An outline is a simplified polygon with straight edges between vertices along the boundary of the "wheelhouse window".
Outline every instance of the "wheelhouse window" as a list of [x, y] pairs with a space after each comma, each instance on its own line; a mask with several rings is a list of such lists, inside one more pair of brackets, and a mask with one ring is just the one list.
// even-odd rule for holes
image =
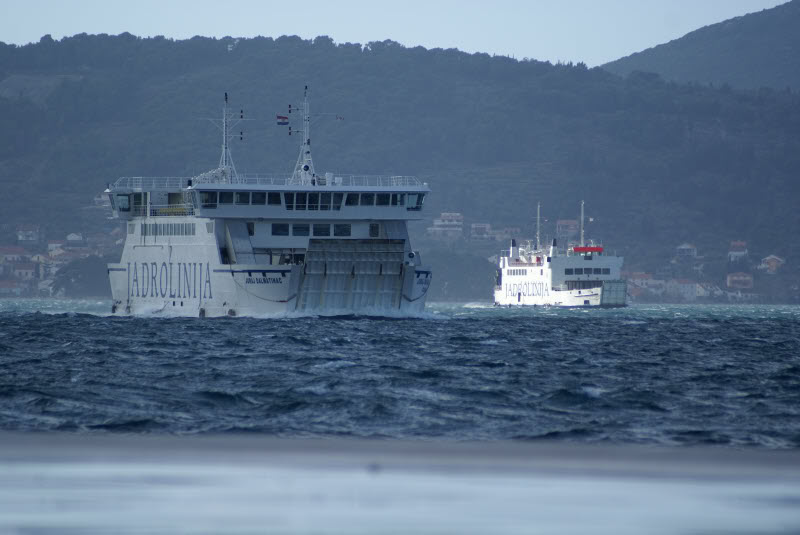
[[369, 228], [369, 236], [372, 238], [376, 238], [380, 237], [380, 224], [378, 223], [370, 223]]
[[309, 236], [310, 224], [292, 224], [292, 235], [297, 236]]
[[250, 205], [250, 192], [235, 192], [235, 203], [238, 205]]
[[306, 210], [307, 198], [307, 193], [303, 192], [297, 192], [295, 195], [295, 210]]
[[233, 192], [228, 191], [228, 192], [224, 191], [220, 191], [222, 192], [219, 192], [219, 204], [233, 204], [233, 196], [234, 198]]
[[268, 204], [271, 205], [281, 205], [281, 200], [280, 193], [278, 192], [268, 192]]
[[201, 204], [203, 208], [216, 208], [217, 204], [218, 196], [216, 191], [201, 191]]
[[381, 193], [376, 195], [376, 205], [379, 206], [388, 206], [390, 203], [390, 194], [386, 193]]
[[319, 203], [319, 197], [320, 197], [319, 193], [313, 192], [308, 194], [308, 210], [317, 210]]
[[610, 275], [610, 268], [602, 268], [602, 274], [606, 275]]
[[288, 192], [284, 193], [285, 205], [286, 209], [289, 210], [293, 210], [294, 204], [294, 193]]
[[345, 206], [357, 206], [359, 202], [359, 194], [357, 193], [348, 193], [345, 202]]
[[266, 192], [251, 192], [251, 204], [256, 205], [264, 205], [266, 201]]
[[116, 195], [117, 201], [118, 210], [126, 212], [130, 211], [130, 195]]
[[344, 193], [334, 193], [333, 196], [333, 210], [340, 210], [341, 208], [342, 201], [344, 197]]
[[334, 236], [341, 237], [351, 236], [351, 224], [334, 224]]
[[289, 223], [274, 223], [271, 225], [272, 229], [272, 236], [289, 236]]
[[330, 224], [313, 224], [313, 236], [330, 236]]
[[593, 274], [602, 274], [602, 268], [594, 268], [593, 270]]
[[573, 268], [565, 268], [564, 273], [566, 275], [573, 275], [574, 273], [574, 272]]
[[320, 195], [320, 210], [330, 210], [331, 200], [332, 194], [329, 192], [325, 192]]
[[374, 205], [374, 199], [375, 195], [372, 193], [363, 193], [361, 194], [360, 205], [363, 206], [370, 206]]
[[413, 194], [408, 194], [408, 201], [407, 210], [412, 211], [420, 211], [424, 203], [425, 193]]
[[575, 268], [574, 270], [576, 275], [582, 275], [584, 271], [583, 268]]

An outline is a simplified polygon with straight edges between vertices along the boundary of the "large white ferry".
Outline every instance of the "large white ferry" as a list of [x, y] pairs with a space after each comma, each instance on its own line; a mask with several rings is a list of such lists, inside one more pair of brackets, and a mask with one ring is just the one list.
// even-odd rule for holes
[[626, 305], [626, 282], [621, 279], [620, 271], [623, 263], [623, 257], [606, 255], [601, 245], [585, 242], [583, 224], [583, 202], [581, 202], [580, 244], [570, 244], [560, 252], [555, 238], [547, 249], [541, 246], [539, 228], [539, 209], [537, 205], [537, 230], [536, 245], [529, 244], [520, 247], [513, 239], [510, 248], [498, 257], [498, 270], [494, 296], [495, 305], [532, 305], [566, 307], [621, 307]]
[[[332, 315], [349, 314], [404, 315], [422, 312], [432, 272], [422, 265], [419, 253], [411, 249], [406, 221], [419, 219], [429, 187], [412, 176], [356, 176], [316, 172], [312, 161], [310, 131], [311, 117], [307, 86], [301, 109], [289, 106], [289, 113], [302, 120], [302, 143], [294, 172], [289, 175], [250, 176], [237, 174], [230, 152], [231, 129], [244, 115], [229, 111], [227, 93], [220, 126], [223, 136], [219, 167], [198, 176], [157, 178], [122, 177], [107, 189], [115, 216], [127, 221], [127, 235], [120, 263], [107, 265], [113, 297], [112, 313], [119, 315], [155, 314], [189, 316], [281, 315], [295, 312]], [[278, 116], [278, 124], [288, 125], [290, 116]]]

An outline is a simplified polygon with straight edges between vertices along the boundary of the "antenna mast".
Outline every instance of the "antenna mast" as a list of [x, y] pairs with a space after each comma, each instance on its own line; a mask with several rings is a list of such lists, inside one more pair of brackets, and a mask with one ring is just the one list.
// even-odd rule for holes
[[540, 243], [540, 202], [537, 202], [537, 208], [536, 231], [536, 249], [538, 252], [541, 248]]
[[580, 246], [583, 247], [584, 245], [584, 202], [582, 199], [581, 204], [580, 229]]
[[[228, 93], [225, 91], [223, 112], [221, 121], [213, 119], [207, 119], [210, 121], [222, 131], [222, 148], [219, 163], [219, 169], [222, 175], [222, 182], [232, 182], [238, 177], [233, 160], [231, 155], [229, 142], [233, 137], [237, 137], [236, 132], [231, 133], [231, 129], [244, 120], [243, 110], [240, 110], [237, 118], [235, 111], [229, 111], [228, 104]], [[243, 140], [243, 132], [239, 131], [238, 137]]]
[[[316, 178], [311, 152], [310, 127], [310, 104], [308, 100], [308, 86], [306, 85], [304, 91], [303, 112], [303, 140], [297, 162], [292, 177], [292, 183], [309, 184]], [[290, 103], [289, 108], [289, 113], [292, 113], [292, 107]]]

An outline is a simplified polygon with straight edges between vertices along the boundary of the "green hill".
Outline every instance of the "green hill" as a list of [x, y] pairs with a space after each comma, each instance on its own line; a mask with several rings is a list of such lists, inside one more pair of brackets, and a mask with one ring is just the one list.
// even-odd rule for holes
[[763, 87], [782, 89], [789, 87], [797, 90], [800, 86], [800, 0], [793, 0], [785, 4], [701, 28], [675, 40], [611, 62], [602, 67], [609, 71], [624, 76], [635, 71], [655, 72], [668, 80], [720, 85], [727, 84], [737, 88], [757, 89]]
[[337, 45], [325, 36], [309, 41], [294, 37], [242, 39], [197, 37], [187, 40], [82, 34], [56, 42], [45, 36], [39, 43], [19, 47], [0, 43], [0, 193], [5, 201], [0, 222], [37, 222], [54, 231], [94, 224], [77, 209], [117, 176], [187, 176], [215, 166], [219, 157], [218, 132], [202, 118], [220, 115], [223, 91], [254, 120], [244, 124], [245, 140], [232, 148], [239, 172], [291, 171], [296, 157], [297, 139], [274, 125], [274, 116], [300, 100], [305, 83], [311, 87], [314, 110], [342, 115], [345, 121], [321, 119], [313, 127], [317, 170], [357, 173], [418, 174], [432, 185], [428, 216], [444, 210], [463, 212], [468, 221], [532, 228], [538, 200], [550, 225], [558, 218], [575, 217], [582, 197], [595, 221], [588, 231], [627, 257], [628, 267], [653, 268], [684, 240], [696, 243], [703, 253], [722, 255], [730, 239], [748, 239], [752, 253], [781, 254], [793, 265], [800, 265], [800, 251], [791, 236], [800, 226], [798, 178], [800, 174], [800, 96], [784, 91], [737, 92], [730, 89], [668, 83], [656, 76], [638, 73], [623, 79], [600, 68], [588, 69], [583, 65], [558, 65], [440, 49], [406, 48], [394, 42]]

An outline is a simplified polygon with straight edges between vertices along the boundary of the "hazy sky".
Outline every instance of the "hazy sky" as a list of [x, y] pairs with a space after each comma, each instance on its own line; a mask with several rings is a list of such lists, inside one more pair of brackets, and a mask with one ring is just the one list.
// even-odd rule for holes
[[263, 36], [299, 35], [305, 39], [327, 34], [337, 42], [365, 42], [390, 39], [408, 46], [441, 47], [555, 61], [582, 61], [594, 66], [679, 37], [697, 28], [733, 17], [783, 4], [785, 0], [492, 0], [216, 0], [119, 0], [0, 0], [0, 41], [18, 44], [38, 41], [41, 36], [49, 33], [56, 39], [82, 32], [116, 34], [127, 31], [140, 36], [162, 35], [181, 39], [195, 36]]

